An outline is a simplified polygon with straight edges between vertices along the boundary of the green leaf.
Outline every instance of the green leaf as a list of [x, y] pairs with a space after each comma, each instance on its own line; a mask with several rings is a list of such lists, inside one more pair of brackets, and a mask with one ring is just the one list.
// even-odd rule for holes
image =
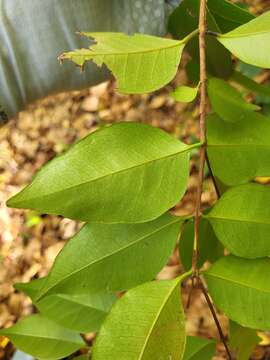
[[256, 330], [251, 329], [243, 327], [240, 325], [232, 321], [230, 321], [230, 336], [229, 347], [234, 350], [237, 356], [237, 360], [249, 360], [252, 352], [254, 348], [260, 341], [260, 339], [257, 334]]
[[14, 287], [16, 290], [24, 292], [26, 295], [30, 297], [33, 302], [35, 302], [35, 298], [36, 298], [39, 292], [42, 288], [48, 279], [48, 276], [45, 277], [37, 279], [35, 279], [27, 283], [18, 283], [14, 284]]
[[236, 4], [226, 0], [208, 0], [207, 5], [209, 9], [213, 15], [218, 25], [222, 32], [227, 32], [253, 19], [254, 19], [254, 15], [253, 15], [246, 10]]
[[32, 315], [20, 321], [10, 328], [0, 330], [0, 334], [8, 337], [14, 344], [17, 347], [21, 350], [39, 359], [50, 360], [61, 359], [71, 354], [85, 345], [85, 344], [79, 334], [73, 332], [58, 325], [50, 320], [39, 315]]
[[115, 359], [120, 360], [130, 360], [177, 359], [182, 360], [186, 341], [184, 315], [180, 298], [179, 283], [179, 279], [175, 280], [165, 281], [147, 283], [129, 291], [117, 302], [103, 324], [93, 348], [93, 360]]
[[[206, 219], [202, 218], [200, 224], [199, 232], [200, 244], [200, 249], [198, 263], [200, 268], [207, 260], [213, 262], [223, 255], [224, 250], [222, 245], [218, 240], [209, 223]], [[192, 260], [194, 232], [194, 222], [195, 221], [191, 220], [184, 224], [179, 243], [179, 251], [181, 262], [186, 270], [190, 269], [192, 265]]]
[[8, 201], [8, 205], [17, 208], [26, 208], [37, 209], [46, 213], [61, 215], [66, 217], [85, 221], [114, 223], [131, 222], [144, 222], [158, 217], [178, 202], [186, 191], [189, 171], [189, 153], [191, 149], [198, 146], [198, 144], [189, 146], [173, 138], [161, 130], [144, 124], [134, 123], [122, 123], [103, 128], [91, 134], [73, 146], [64, 154], [54, 159], [41, 169], [33, 179], [32, 183]]
[[270, 262], [270, 258], [250, 260], [235, 257], [231, 255], [218, 260], [204, 275], [206, 279], [210, 294], [217, 307], [226, 314], [229, 318], [245, 327], [248, 327], [253, 329], [270, 330], [270, 314], [269, 310], [270, 296], [270, 284], [269, 280]]
[[[168, 26], [169, 32], [176, 38], [182, 38], [186, 36], [191, 32], [197, 29], [199, 20], [199, 10], [200, 0], [183, 0], [170, 16]], [[219, 43], [215, 37], [211, 36], [207, 36], [206, 43], [207, 50], [206, 55], [207, 59], [207, 70], [215, 76], [225, 78], [229, 77], [232, 71], [232, 63], [230, 53]], [[194, 38], [188, 43], [187, 48], [193, 60], [199, 62], [198, 39]], [[207, 10], [207, 19], [208, 29], [215, 32], [221, 32], [212, 14]]]
[[215, 341], [207, 340], [199, 337], [189, 336], [188, 335], [183, 360], [207, 360], [212, 359], [215, 353], [216, 343]]
[[[228, 83], [221, 79], [214, 78], [210, 78], [208, 82], [208, 93], [211, 103], [213, 110], [224, 120], [231, 122], [236, 122], [242, 118], [243, 112], [250, 112], [261, 109], [256, 105], [246, 102], [238, 91]], [[248, 116], [248, 114], [245, 115]]]
[[36, 301], [40, 292], [48, 280], [48, 276], [40, 279], [34, 280], [28, 283], [20, 283], [15, 285], [15, 289], [22, 291], [30, 296], [35, 305], [43, 316], [66, 328], [83, 333], [98, 331], [103, 321], [116, 299], [115, 295], [108, 293], [91, 294], [86, 290], [84, 294], [55, 294], [43, 297], [40, 301]]
[[255, 258], [269, 256], [270, 252], [269, 232], [270, 230], [270, 207], [266, 205], [270, 203], [270, 187], [257, 184], [247, 184], [232, 188], [223, 195], [208, 214], [204, 215], [210, 222], [219, 240], [235, 255], [247, 258]]
[[171, 81], [176, 74], [181, 58], [182, 52], [191, 35], [180, 41], [141, 34], [128, 35], [121, 33], [108, 33], [82, 33], [82, 35], [95, 39], [96, 44], [87, 49], [81, 49], [65, 53], [60, 56], [60, 60], [69, 59], [79, 66], [83, 66], [85, 62], [91, 60], [100, 66], [104, 63], [110, 69], [117, 80], [119, 91], [123, 93], [145, 93], [154, 91], [162, 87]]
[[239, 117], [237, 122], [232, 123], [224, 121], [215, 114], [208, 116], [207, 120], [208, 154], [212, 170], [215, 176], [221, 180], [225, 185], [236, 185], [248, 182], [258, 176], [270, 176], [270, 124], [269, 119], [258, 113], [252, 112], [246, 112], [242, 111], [242, 117]]
[[87, 224], [83, 229], [68, 242], [57, 257], [47, 281], [42, 289], [39, 297], [55, 293], [84, 293], [88, 291], [92, 293], [103, 291], [119, 291], [131, 288], [139, 284], [153, 279], [156, 274], [161, 270], [166, 263], [174, 248], [180, 230], [181, 218], [166, 214], [150, 223], [123, 225]]
[[269, 55], [270, 51], [270, 11], [269, 11], [241, 26], [223, 35], [218, 35], [218, 40], [237, 57], [243, 61], [249, 64], [264, 68], [270, 68], [270, 59]]
[[200, 67], [199, 63], [198, 63], [194, 60], [190, 59], [186, 65], [185, 70], [188, 78], [193, 85], [198, 84], [200, 80]]
[[179, 102], [192, 102], [197, 97], [198, 91], [198, 86], [194, 88], [186, 86], [183, 86], [176, 88], [173, 93], [170, 94], [173, 99]]
[[270, 86], [257, 83], [257, 82], [241, 73], [242, 72], [234, 71], [234, 73], [232, 74], [230, 79], [238, 84], [239, 84], [245, 88], [253, 92], [258, 93], [264, 96], [270, 97]]
[[111, 294], [79, 294], [77, 295], [61, 294], [52, 295], [46, 296], [36, 303], [37, 307], [42, 314], [62, 326], [81, 333], [93, 332], [98, 331], [101, 325], [111, 308], [116, 298], [116, 297]]

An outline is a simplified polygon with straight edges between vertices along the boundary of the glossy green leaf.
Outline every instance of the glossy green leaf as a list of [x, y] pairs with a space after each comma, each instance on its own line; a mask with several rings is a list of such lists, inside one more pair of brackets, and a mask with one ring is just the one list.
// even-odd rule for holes
[[[211, 262], [215, 261], [223, 255], [224, 249], [222, 245], [218, 240], [214, 233], [210, 224], [206, 219], [202, 218], [200, 224], [199, 232], [200, 244], [200, 249], [198, 263], [200, 268], [207, 260]], [[182, 231], [179, 243], [179, 252], [182, 264], [186, 270], [190, 269], [192, 265], [193, 244], [194, 238], [194, 222], [195, 221], [191, 220], [184, 224], [183, 223]]]
[[57, 257], [47, 281], [41, 291], [40, 296], [56, 293], [84, 293], [88, 291], [92, 293], [106, 290], [109, 291], [117, 291], [129, 289], [139, 284], [153, 279], [166, 263], [174, 248], [180, 229], [182, 219], [166, 214], [150, 223], [122, 225], [88, 224], [66, 244], [64, 248]]
[[269, 256], [270, 252], [269, 231], [270, 233], [270, 207], [266, 205], [270, 203], [270, 187], [257, 184], [247, 184], [232, 188], [223, 195], [208, 214], [204, 215], [210, 222], [219, 240], [235, 255], [247, 258], [255, 258]]
[[242, 116], [242, 112], [250, 112], [261, 109], [256, 105], [249, 103], [244, 100], [239, 92], [233, 87], [222, 79], [214, 78], [210, 78], [208, 82], [208, 93], [211, 103], [213, 111], [217, 113], [223, 120], [230, 122], [237, 122]]
[[269, 310], [270, 296], [270, 283], [269, 279], [270, 265], [270, 258], [250, 260], [235, 257], [231, 255], [218, 260], [204, 275], [206, 279], [210, 294], [216, 306], [230, 318], [243, 326], [255, 329], [266, 330], [270, 330], [270, 314]]
[[270, 97], [270, 86], [268, 85], [260, 84], [238, 71], [234, 71], [230, 78], [233, 82], [237, 82], [236, 83], [253, 92], [258, 93], [261, 95], [265, 96]]
[[[186, 36], [191, 32], [197, 29], [199, 20], [199, 10], [200, 0], [183, 0], [170, 16], [168, 26], [169, 32], [176, 38], [182, 38]], [[206, 55], [207, 59], [207, 70], [216, 77], [228, 78], [232, 71], [232, 63], [230, 53], [219, 43], [215, 37], [211, 36], [207, 36], [206, 43], [207, 50]], [[198, 39], [194, 38], [188, 43], [187, 48], [193, 60], [199, 62]], [[207, 11], [207, 17], [208, 29], [215, 32], [221, 32], [213, 16], [210, 11]]]
[[190, 82], [194, 85], [199, 83], [200, 79], [200, 68], [199, 63], [194, 60], [190, 59], [186, 65], [185, 70], [188, 78]]
[[192, 102], [197, 97], [198, 91], [198, 86], [194, 88], [192, 87], [185, 86], [181, 86], [177, 88], [170, 94], [173, 99], [179, 102]]
[[236, 4], [232, 3], [231, 1], [225, 0], [208, 0], [207, 5], [209, 9], [213, 15], [218, 25], [222, 32], [227, 32], [233, 30], [233, 29], [254, 19], [254, 15], [250, 13], [246, 10]]
[[116, 298], [116, 297], [110, 294], [80, 294], [78, 295], [60, 294], [46, 296], [36, 303], [36, 305], [39, 310], [43, 315], [61, 325], [64, 327], [77, 331], [81, 333], [94, 332], [98, 330], [111, 308]]
[[218, 36], [218, 40], [230, 51], [237, 57], [243, 61], [249, 64], [264, 68], [270, 68], [270, 11], [269, 11], [241, 26], [227, 33]]
[[189, 39], [189, 36], [182, 40], [175, 40], [142, 34], [127, 35], [122, 33], [82, 33], [82, 35], [95, 39], [96, 45], [91, 45], [89, 49], [81, 49], [65, 53], [60, 58], [61, 60], [68, 59], [80, 66], [84, 65], [86, 61], [92, 60], [98, 65], [106, 64], [118, 81], [118, 87], [120, 92], [125, 93], [145, 93], [154, 91], [162, 87], [171, 81], [176, 74], [181, 59], [181, 55], [184, 48]]
[[182, 360], [186, 341], [184, 315], [180, 298], [179, 279], [174, 280], [147, 283], [129, 291], [117, 302], [103, 324], [93, 348], [93, 360], [115, 359], [120, 360], [134, 360], [173, 359]]
[[39, 359], [50, 360], [60, 359], [66, 357], [85, 345], [80, 335], [72, 331], [62, 327], [40, 315], [32, 315], [20, 321], [10, 328], [0, 330], [0, 334], [8, 337], [14, 344], [17, 348]]
[[98, 330], [103, 321], [116, 299], [115, 295], [108, 293], [104, 293], [92, 294], [87, 291], [83, 294], [55, 294], [43, 297], [40, 301], [35, 301], [49, 277], [45, 277], [28, 283], [20, 283], [15, 285], [15, 289], [22, 291], [31, 297], [36, 306], [43, 316], [66, 328], [82, 333], [93, 332]]
[[248, 182], [258, 176], [270, 176], [270, 120], [259, 113], [242, 111], [242, 115], [237, 122], [232, 123], [224, 121], [215, 114], [208, 116], [207, 125], [208, 146], [207, 150], [209, 158], [214, 175], [220, 179], [225, 185], [236, 185]]
[[183, 360], [208, 360], [212, 359], [215, 353], [216, 346], [216, 342], [214, 341], [204, 339], [199, 337], [189, 336], [188, 335]]
[[186, 190], [189, 171], [189, 151], [198, 145], [189, 146], [175, 139], [161, 130], [144, 124], [134, 123], [122, 123], [103, 128], [91, 134], [73, 146], [64, 154], [55, 158], [40, 170], [33, 179], [32, 183], [8, 201], [8, 206], [19, 208], [29, 208], [52, 214], [62, 215], [69, 218], [86, 221], [116, 223], [123, 222], [143, 222], [156, 218], [175, 205], [181, 198]]
[[14, 284], [14, 287], [16, 290], [24, 292], [26, 295], [30, 297], [33, 302], [35, 302], [35, 300], [41, 289], [44, 285], [48, 279], [47, 275], [46, 277], [35, 279], [27, 283], [18, 283]]
[[237, 360], [249, 360], [253, 349], [260, 341], [260, 339], [257, 334], [256, 330], [243, 327], [240, 325], [232, 321], [230, 321], [230, 336], [229, 347], [233, 350], [237, 357]]

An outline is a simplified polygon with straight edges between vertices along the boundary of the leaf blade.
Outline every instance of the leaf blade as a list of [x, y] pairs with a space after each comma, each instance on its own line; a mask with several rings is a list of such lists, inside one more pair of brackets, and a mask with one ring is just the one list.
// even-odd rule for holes
[[254, 329], [269, 330], [270, 326], [270, 317], [268, 312], [270, 297], [269, 275], [270, 265], [270, 261], [268, 258], [251, 260], [240, 258], [230, 255], [218, 260], [204, 275], [206, 279], [210, 294], [218, 308], [224, 312], [229, 318], [243, 326]]
[[207, 4], [211, 12], [214, 16], [219, 26], [223, 32], [227, 32], [253, 19], [254, 19], [254, 15], [250, 13], [246, 10], [234, 3], [232, 3], [226, 0], [208, 0]]
[[179, 102], [192, 102], [197, 97], [198, 91], [198, 86], [194, 88], [186, 86], [182, 86], [177, 88], [170, 94], [170, 95], [173, 99]]
[[142, 224], [118, 225], [91, 224], [87, 225], [74, 237], [67, 243], [56, 259], [47, 281], [39, 294], [39, 298], [49, 294], [58, 293], [85, 293], [86, 289], [92, 293], [103, 291], [120, 291], [128, 289], [146, 281], [151, 280], [161, 269], [166, 263], [175, 245], [180, 229], [181, 219], [167, 214], [151, 222]]
[[116, 359], [144, 360], [157, 359], [173, 358], [182, 359], [185, 345], [185, 331], [183, 310], [180, 301], [179, 290], [178, 286], [179, 280], [164, 281], [148, 283], [131, 290], [118, 301], [104, 323], [93, 349], [93, 359], [96, 360], [108, 358], [108, 355]]
[[235, 29], [228, 33], [224, 34], [218, 36], [218, 40], [228, 49], [236, 56], [243, 61], [249, 64], [264, 68], [270, 68], [270, 60], [269, 56], [270, 48], [270, 28], [269, 24], [270, 20], [270, 13], [269, 11], [241, 26]]
[[216, 345], [215, 341], [209, 340], [203, 338], [192, 336], [187, 336], [187, 341], [184, 355], [183, 360], [207, 360], [212, 359], [213, 355], [214, 356]]
[[[70, 59], [79, 66], [83, 66], [85, 62], [91, 60], [100, 66], [104, 63], [112, 72], [118, 82], [119, 92], [133, 94], [151, 92], [160, 88], [170, 82], [176, 74], [183, 50], [189, 37], [180, 41], [162, 38], [154, 36], [142, 34], [127, 35], [123, 33], [82, 33], [82, 35], [95, 39], [97, 43], [88, 49], [81, 49], [65, 53], [60, 56], [60, 60]], [[165, 57], [167, 63], [164, 62]]]
[[260, 341], [260, 339], [257, 334], [256, 330], [243, 327], [240, 325], [232, 321], [230, 321], [230, 337], [229, 344], [230, 348], [234, 350], [237, 356], [237, 360], [249, 360], [253, 349]]
[[239, 113], [239, 118], [234, 122], [223, 121], [218, 115], [212, 114], [207, 117], [208, 154], [210, 162], [214, 175], [227, 185], [233, 186], [245, 183], [253, 179], [258, 176], [270, 176], [270, 166], [269, 162], [270, 152], [270, 124], [267, 118], [258, 113], [241, 111], [241, 116]]
[[268, 236], [270, 228], [270, 209], [264, 205], [270, 201], [270, 188], [259, 184], [246, 184], [231, 189], [226, 192], [207, 215], [204, 215], [210, 222], [219, 240], [235, 255], [247, 258], [256, 258], [270, 256], [270, 248]]
[[64, 294], [58, 293], [43, 297], [40, 301], [36, 301], [40, 292], [48, 280], [48, 277], [44, 277], [27, 283], [18, 283], [14, 286], [16, 290], [22, 291], [31, 298], [34, 304], [43, 316], [66, 328], [82, 333], [86, 333], [98, 331], [103, 321], [116, 299], [115, 295], [111, 293], [102, 293], [92, 294], [87, 291], [86, 293], [74, 294]]
[[32, 183], [8, 201], [8, 206], [35, 209], [43, 212], [67, 217], [84, 221], [111, 223], [127, 223], [144, 222], [156, 218], [175, 205], [183, 195], [186, 190], [189, 170], [189, 151], [197, 145], [188, 146], [173, 138], [161, 130], [150, 126], [136, 123], [120, 123], [94, 132], [74, 145], [64, 154], [55, 158], [39, 171], [34, 178]]
[[246, 102], [242, 97], [240, 93], [233, 87], [223, 80], [216, 78], [210, 78], [208, 81], [208, 92], [212, 107], [213, 111], [219, 115], [223, 120], [231, 122], [235, 122], [241, 119], [243, 112], [247, 113], [247, 116], [252, 112], [260, 109], [260, 107], [251, 103]]
[[66, 328], [82, 333], [97, 332], [106, 317], [116, 299], [116, 297], [111, 294], [80, 294], [76, 295], [64, 294], [54, 294], [45, 297], [36, 303], [37, 307], [42, 314], [49, 319]]
[[33, 315], [20, 321], [9, 329], [0, 329], [0, 334], [2, 334], [9, 337], [16, 346], [22, 350], [38, 358], [47, 359], [59, 359], [69, 355], [85, 345], [81, 337], [76, 333], [64, 328], [45, 318], [40, 315]]

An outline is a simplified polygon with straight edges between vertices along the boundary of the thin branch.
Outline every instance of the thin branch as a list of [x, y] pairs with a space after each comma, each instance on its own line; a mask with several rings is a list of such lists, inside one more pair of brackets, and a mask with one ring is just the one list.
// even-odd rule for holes
[[202, 145], [200, 149], [199, 159], [199, 184], [197, 190], [195, 209], [194, 232], [194, 241], [193, 250], [192, 265], [193, 273], [196, 277], [198, 274], [198, 266], [199, 244], [199, 229], [201, 213], [201, 199], [203, 188], [204, 175], [204, 171], [206, 156], [206, 115], [207, 97], [206, 82], [207, 80], [206, 63], [206, 6], [207, 0], [201, 0], [200, 5], [199, 28], [199, 41], [200, 63], [200, 141]]
[[[229, 360], [233, 360], [228, 347], [225, 338], [213, 305], [206, 289], [200, 277], [198, 265], [199, 247], [199, 230], [201, 215], [201, 199], [203, 190], [204, 176], [204, 171], [206, 160], [208, 163], [209, 169], [217, 191], [217, 194], [219, 194], [217, 186], [207, 157], [206, 146], [207, 142], [206, 129], [207, 94], [207, 81], [206, 58], [206, 36], [207, 32], [206, 15], [206, 10], [207, 0], [200, 0], [199, 31], [199, 42], [200, 64], [200, 119], [199, 123], [200, 127], [200, 143], [202, 144], [199, 155], [199, 172], [198, 176], [199, 180], [197, 191], [195, 207], [194, 224], [194, 238], [192, 262], [192, 284], [194, 288], [198, 286], [202, 291], [206, 300], [215, 322], [221, 339], [225, 347]], [[190, 292], [188, 304], [189, 305], [191, 294]]]
[[225, 335], [224, 335], [220, 324], [215, 311], [214, 307], [206, 289], [201, 279], [199, 278], [198, 277], [199, 285], [203, 293], [207, 303], [212, 315], [219, 333], [220, 338], [224, 346], [229, 360], [232, 360], [232, 357], [226, 341]]

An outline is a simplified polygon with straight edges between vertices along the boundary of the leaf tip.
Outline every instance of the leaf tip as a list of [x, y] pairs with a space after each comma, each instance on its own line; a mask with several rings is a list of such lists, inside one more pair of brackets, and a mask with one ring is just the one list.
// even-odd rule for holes
[[9, 198], [6, 203], [7, 207], [11, 207], [10, 208], [14, 207], [14, 205], [16, 202], [17, 201], [14, 202], [14, 200], [15, 196], [14, 196], [10, 198]]
[[6, 205], [7, 207], [12, 208], [23, 208], [24, 198], [24, 191], [25, 189], [22, 190], [22, 191], [16, 194], [7, 200]]
[[19, 206], [20, 198], [20, 194], [21, 193], [17, 194], [8, 199], [6, 203], [7, 207], [12, 208], [18, 208]]

